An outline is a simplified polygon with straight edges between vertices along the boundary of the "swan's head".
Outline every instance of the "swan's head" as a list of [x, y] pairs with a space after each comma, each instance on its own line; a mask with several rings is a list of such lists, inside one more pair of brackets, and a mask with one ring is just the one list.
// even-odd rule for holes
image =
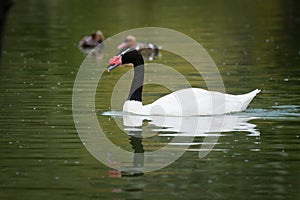
[[144, 61], [142, 56], [138, 51], [134, 49], [130, 49], [123, 54], [116, 56], [111, 59], [110, 60], [110, 66], [108, 67], [108, 71], [110, 71], [114, 69], [123, 64], [124, 65], [130, 64], [134, 66], [134, 75], [130, 91], [128, 98], [128, 100], [139, 101], [137, 102], [142, 102], [142, 93], [144, 78]]
[[109, 72], [114, 69], [121, 65], [130, 65], [135, 67], [135, 68], [139, 66], [143, 66], [144, 64], [144, 60], [142, 56], [137, 50], [133, 49], [128, 49], [124, 51], [121, 54], [110, 59], [110, 65], [108, 68], [108, 70]]

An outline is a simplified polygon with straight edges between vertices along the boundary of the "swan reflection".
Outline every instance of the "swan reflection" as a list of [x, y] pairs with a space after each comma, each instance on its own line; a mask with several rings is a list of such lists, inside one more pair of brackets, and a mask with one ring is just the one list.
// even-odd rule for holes
[[[167, 141], [165, 145], [167, 153], [175, 153], [174, 149], [186, 151], [195, 151], [199, 152], [199, 158], [204, 158], [211, 151], [227, 151], [214, 148], [217, 143], [220, 136], [229, 136], [237, 132], [246, 132], [248, 136], [259, 136], [260, 132], [256, 129], [256, 125], [250, 122], [252, 120], [258, 118], [247, 115], [247, 113], [242, 113], [229, 115], [209, 116], [185, 117], [157, 116], [146, 116], [126, 114], [121, 112], [107, 112], [102, 115], [108, 115], [114, 118], [119, 127], [126, 132], [129, 137], [129, 142], [131, 145], [134, 152], [131, 163], [124, 168], [124, 171], [128, 172], [132, 172], [132, 176], [138, 174], [142, 175], [143, 169], [156, 164], [156, 161], [147, 157], [147, 149], [144, 150], [143, 141], [145, 138], [154, 136], [163, 138], [161, 141]], [[159, 154], [156, 158], [158, 163], [163, 159], [168, 159], [168, 155], [172, 155], [166, 153], [165, 155]], [[204, 138], [199, 143], [199, 139], [195, 140], [193, 138]]]
[[[143, 129], [143, 130], [152, 131], [151, 135], [155, 134], [159, 131], [159, 136], [190, 136], [195, 137], [218, 136], [222, 136], [221, 132], [222, 133], [229, 132], [234, 132], [239, 131], [248, 132], [248, 136], [259, 136], [260, 132], [256, 129], [256, 125], [249, 122], [249, 121], [258, 118], [239, 114], [231, 115], [206, 116], [188, 117], [182, 117], [160, 116], [148, 116], [132, 115], [126, 114], [122, 116], [124, 128], [123, 126], [123, 131], [137, 131]], [[146, 125], [142, 123], [146, 120], [148, 122]]]

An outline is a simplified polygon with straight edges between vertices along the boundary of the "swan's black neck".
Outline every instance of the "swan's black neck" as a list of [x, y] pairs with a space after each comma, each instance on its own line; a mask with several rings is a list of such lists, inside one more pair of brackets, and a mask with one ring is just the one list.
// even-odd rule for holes
[[133, 100], [142, 102], [142, 94], [144, 79], [144, 60], [140, 53], [139, 54], [137, 50], [132, 50], [122, 56], [122, 64], [126, 64], [131, 63], [134, 65], [134, 77], [131, 86], [130, 92], [127, 100]]

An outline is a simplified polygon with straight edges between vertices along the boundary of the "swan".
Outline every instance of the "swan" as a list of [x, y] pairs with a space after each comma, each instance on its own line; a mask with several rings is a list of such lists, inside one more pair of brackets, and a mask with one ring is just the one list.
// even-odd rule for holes
[[108, 68], [108, 72], [123, 64], [132, 64], [134, 67], [134, 75], [129, 95], [123, 106], [123, 112], [125, 112], [140, 115], [153, 115], [176, 116], [189, 116], [212, 115], [218, 115], [244, 111], [252, 100], [261, 90], [256, 89], [246, 94], [238, 95], [227, 94], [214, 91], [209, 91], [199, 88], [189, 88], [183, 89], [173, 92], [158, 99], [152, 103], [147, 105], [142, 105], [142, 96], [144, 77], [144, 61], [142, 56], [136, 49], [130, 49], [121, 54], [110, 59], [110, 65]]

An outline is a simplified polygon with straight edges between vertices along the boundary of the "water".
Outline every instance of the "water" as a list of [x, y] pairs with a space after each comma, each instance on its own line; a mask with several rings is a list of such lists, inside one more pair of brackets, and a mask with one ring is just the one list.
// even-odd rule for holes
[[[300, 159], [299, 108], [300, 56], [300, 21], [298, 1], [216, 1], [192, 1], [186, 4], [179, 1], [153, 1], [132, 3], [94, 0], [87, 2], [77, 0], [31, 1], [17, 1], [8, 18], [0, 77], [0, 156], [1, 160], [0, 199], [7, 199], [161, 199], [299, 199], [300, 177], [299, 169]], [[74, 81], [80, 65], [85, 57], [77, 47], [77, 43], [83, 36], [96, 29], [101, 29], [107, 37], [128, 29], [142, 26], [154, 26], [170, 28], [185, 33], [202, 44], [216, 62], [222, 76], [227, 92], [237, 94], [259, 88], [263, 91], [255, 98], [246, 112], [229, 115], [229, 121], [235, 123], [219, 134], [218, 139], [212, 142], [213, 150], [203, 158], [199, 158], [200, 148], [205, 142], [203, 137], [211, 134], [201, 130], [192, 142], [190, 148], [178, 160], [167, 167], [154, 172], [136, 175], [120, 172], [107, 167], [91, 156], [80, 140], [74, 125], [72, 114], [72, 93]], [[123, 113], [111, 113], [110, 108], [110, 95], [113, 85], [128, 69], [119, 69], [110, 74], [105, 72], [103, 79], [106, 87], [97, 88], [96, 101], [97, 117], [109, 139], [115, 144], [131, 152], [135, 142], [129, 134], [132, 130], [123, 125]], [[143, 140], [143, 147], [146, 152], [159, 149], [168, 143], [173, 134], [187, 134], [188, 130], [179, 130], [171, 126], [161, 126], [158, 119], [144, 119], [142, 130], [137, 130], [150, 137]], [[162, 59], [156, 61], [173, 67], [186, 77], [194, 87], [206, 87], [205, 83], [189, 66], [184, 60], [167, 52], [162, 52]], [[143, 99], [148, 103], [169, 92], [166, 88], [155, 85], [146, 85]], [[207, 117], [195, 119], [206, 121]], [[193, 119], [186, 119], [187, 123], [191, 123]]]

